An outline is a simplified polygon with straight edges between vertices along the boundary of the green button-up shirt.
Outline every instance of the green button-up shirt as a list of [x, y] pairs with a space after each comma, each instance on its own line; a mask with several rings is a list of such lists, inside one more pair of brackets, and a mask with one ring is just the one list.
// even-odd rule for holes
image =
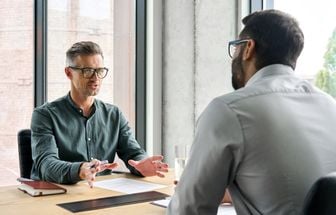
[[81, 109], [73, 102], [69, 94], [53, 102], [45, 104], [35, 109], [32, 116], [31, 128], [32, 132], [32, 156], [34, 161], [31, 175], [32, 179], [49, 181], [67, 184], [75, 183], [81, 180], [79, 177], [79, 169], [82, 162], [88, 161], [92, 158], [113, 162], [116, 152], [133, 174], [140, 174], [127, 163], [129, 159], [140, 160], [147, 157], [145, 152], [136, 141], [133, 135], [126, 119], [121, 112], [116, 106], [95, 99], [91, 115], [87, 117], [84, 116]]

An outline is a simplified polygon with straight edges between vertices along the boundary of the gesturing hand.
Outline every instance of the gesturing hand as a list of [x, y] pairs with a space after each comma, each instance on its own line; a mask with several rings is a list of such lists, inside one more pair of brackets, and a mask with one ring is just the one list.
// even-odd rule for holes
[[144, 176], [155, 176], [164, 177], [164, 174], [161, 172], [168, 172], [168, 164], [162, 162], [163, 158], [163, 156], [161, 155], [156, 155], [139, 161], [129, 160], [128, 163], [130, 165], [136, 169], [138, 171]]
[[90, 187], [91, 189], [93, 186], [93, 182], [97, 173], [103, 171], [107, 169], [112, 169], [117, 167], [119, 165], [116, 163], [106, 163], [109, 161], [103, 162], [96, 159], [94, 159], [90, 162], [85, 162], [81, 164], [79, 175], [81, 179], [87, 180]]

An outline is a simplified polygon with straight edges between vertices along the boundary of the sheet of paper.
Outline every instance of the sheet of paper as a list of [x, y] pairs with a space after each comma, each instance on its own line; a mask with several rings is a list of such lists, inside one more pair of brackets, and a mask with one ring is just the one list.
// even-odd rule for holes
[[170, 201], [170, 198], [165, 198], [167, 199], [158, 200], [151, 202], [151, 204], [162, 207], [167, 208]]
[[[236, 213], [234, 207], [232, 205], [228, 205], [224, 204], [219, 206], [217, 215], [236, 215]], [[167, 208], [170, 201], [170, 198], [165, 198], [167, 199], [159, 200], [151, 202], [151, 204], [166, 208]]]
[[143, 192], [149, 191], [166, 187], [165, 185], [158, 184], [129, 179], [125, 178], [115, 178], [117, 179], [112, 179], [100, 181], [94, 183], [94, 186], [102, 188], [116, 191], [129, 194]]
[[236, 212], [233, 206], [231, 205], [220, 205], [218, 209], [218, 211], [217, 215], [236, 215]]

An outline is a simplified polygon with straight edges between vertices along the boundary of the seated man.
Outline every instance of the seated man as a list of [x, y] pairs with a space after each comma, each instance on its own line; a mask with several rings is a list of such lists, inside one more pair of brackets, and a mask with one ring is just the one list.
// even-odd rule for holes
[[88, 41], [75, 43], [66, 53], [66, 61], [65, 74], [70, 81], [71, 88], [68, 94], [61, 98], [36, 108], [33, 113], [31, 125], [32, 135], [32, 149], [33, 165], [31, 178], [35, 179], [67, 184], [75, 183], [81, 180], [87, 180], [91, 187], [97, 173], [104, 174], [110, 173], [109, 169], [115, 168], [116, 164], [101, 164], [102, 159], [113, 163], [116, 154], [122, 159], [133, 174], [144, 176], [156, 176], [164, 177], [163, 173], [168, 171], [168, 165], [162, 162], [162, 155], [148, 157], [133, 136], [130, 128], [126, 119], [118, 107], [101, 101], [95, 98], [100, 89], [103, 78], [107, 76], [108, 69], [104, 67], [102, 50], [97, 44]]
[[244, 28], [239, 35], [239, 39], [229, 43], [230, 56], [232, 57], [232, 82], [235, 92], [215, 98], [208, 106], [199, 118], [194, 141], [188, 163], [180, 179], [168, 208], [168, 214], [174, 215], [217, 214], [217, 210], [227, 187], [237, 214], [247, 215], [252, 214], [300, 214], [305, 196], [316, 179], [330, 172], [336, 171], [336, 140], [335, 136], [336, 122], [336, 104], [335, 99], [316, 88], [308, 82], [297, 77], [294, 73], [296, 62], [304, 46], [304, 36], [295, 19], [282, 12], [274, 10], [266, 10], [251, 14], [243, 19]]

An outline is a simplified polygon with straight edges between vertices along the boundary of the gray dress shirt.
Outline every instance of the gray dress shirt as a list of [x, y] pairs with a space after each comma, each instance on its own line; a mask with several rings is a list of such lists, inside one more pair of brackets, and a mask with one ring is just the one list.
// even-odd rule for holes
[[196, 214], [209, 215], [216, 213], [226, 188], [230, 191], [237, 214], [245, 215], [252, 214], [300, 214], [305, 196], [313, 183], [317, 178], [332, 171], [336, 171], [336, 104], [333, 98], [317, 89], [307, 82], [296, 77], [293, 70], [288, 66], [276, 64], [268, 66], [258, 71], [248, 82], [245, 87], [234, 92], [214, 99], [208, 106], [199, 118], [194, 141], [188, 163], [170, 203], [167, 213], [173, 215], [192, 215]]
[[[32, 132], [32, 156], [34, 160], [31, 178], [67, 184], [75, 183], [79, 181], [79, 169], [82, 162], [88, 161], [92, 158], [114, 162], [115, 152], [123, 160], [132, 173], [140, 175], [133, 167], [129, 166], [127, 162], [129, 159], [140, 160], [147, 157], [145, 152], [136, 141], [132, 133], [127, 121], [121, 112], [116, 106], [105, 103], [95, 98], [92, 114], [88, 117], [83, 116], [81, 108], [77, 107], [69, 94], [53, 102], [45, 104], [35, 109], [32, 116], [31, 128]], [[106, 171], [101, 174], [108, 174], [110, 171]]]

